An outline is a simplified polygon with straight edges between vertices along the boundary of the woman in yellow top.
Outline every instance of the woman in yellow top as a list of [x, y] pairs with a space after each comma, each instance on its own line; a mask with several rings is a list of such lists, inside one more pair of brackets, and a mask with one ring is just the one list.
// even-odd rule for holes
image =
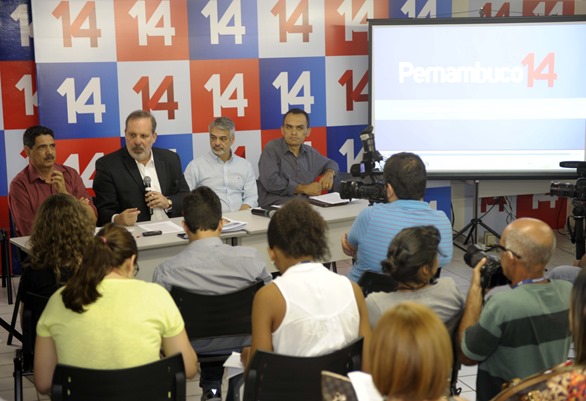
[[46, 393], [50, 391], [54, 368], [57, 363], [92, 369], [119, 369], [143, 365], [159, 359], [161, 346], [166, 356], [181, 352], [184, 360], [186, 377], [191, 378], [197, 373], [197, 357], [187, 337], [182, 318], [173, 300], [166, 289], [157, 284], [132, 279], [138, 270], [136, 263], [138, 253], [135, 240], [126, 229], [109, 223], [101, 229], [87, 248], [81, 266], [69, 281], [51, 297], [38, 323], [35, 353], [35, 384], [39, 393]]

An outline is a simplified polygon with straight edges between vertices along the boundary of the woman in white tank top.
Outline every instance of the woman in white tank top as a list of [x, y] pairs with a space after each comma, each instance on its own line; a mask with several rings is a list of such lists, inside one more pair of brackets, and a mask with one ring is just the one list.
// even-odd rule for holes
[[348, 279], [326, 269], [319, 261], [326, 260], [329, 255], [327, 243], [327, 226], [321, 215], [314, 210], [306, 200], [296, 199], [290, 201], [275, 214], [271, 220], [268, 229], [269, 255], [282, 275], [259, 291], [254, 298], [252, 314], [252, 342], [250, 351], [243, 349], [242, 358], [245, 367], [257, 348], [293, 356], [315, 356], [329, 353], [345, 346], [360, 336], [364, 337], [366, 350], [371, 331], [368, 319], [365, 301], [360, 288]]

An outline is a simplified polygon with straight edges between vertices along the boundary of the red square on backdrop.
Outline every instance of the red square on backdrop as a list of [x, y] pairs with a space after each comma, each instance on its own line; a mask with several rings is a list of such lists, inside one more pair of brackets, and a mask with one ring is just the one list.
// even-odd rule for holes
[[378, 18], [388, 18], [389, 14], [388, 2], [375, 0], [329, 0], [325, 2], [325, 18], [326, 56], [351, 55], [368, 55], [368, 28], [367, 19]]
[[92, 188], [95, 171], [95, 163], [97, 159], [116, 150], [120, 149], [121, 145], [121, 141], [118, 136], [113, 138], [94, 138], [78, 139], [56, 140], [56, 147], [57, 151], [56, 160], [57, 163], [64, 164], [77, 170], [83, 180], [86, 187], [91, 196], [95, 195]]
[[561, 15], [574, 15], [575, 9], [575, 0], [523, 0], [522, 16], [538, 16]]
[[537, 208], [534, 208], [534, 196], [541, 196], [539, 195], [517, 195], [517, 218], [526, 217], [536, 218], [545, 222], [553, 229], [564, 228], [566, 223], [567, 209], [567, 198], [557, 198], [554, 203], [555, 207], [551, 207], [551, 201], [547, 198], [537, 200]]
[[207, 132], [209, 123], [215, 118], [225, 116], [234, 120], [237, 131], [258, 129], [260, 125], [260, 102], [259, 69], [258, 59], [239, 59], [235, 60], [221, 60], [191, 61], [190, 66], [191, 80], [192, 112], [193, 133]]
[[5, 129], [25, 129], [31, 126], [36, 125], [39, 123], [36, 77], [36, 70], [34, 61], [6, 61], [0, 63], [0, 71], [2, 90], [2, 100]]

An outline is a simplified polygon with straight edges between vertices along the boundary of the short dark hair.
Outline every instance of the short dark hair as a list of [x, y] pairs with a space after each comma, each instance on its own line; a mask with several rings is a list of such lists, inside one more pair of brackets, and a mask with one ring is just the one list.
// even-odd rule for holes
[[416, 226], [403, 229], [394, 237], [389, 246], [386, 259], [381, 262], [382, 270], [399, 283], [425, 283], [426, 281], [420, 274], [421, 267], [426, 266], [432, 267], [439, 251], [439, 245], [441, 237], [439, 230], [434, 226]]
[[54, 138], [54, 134], [53, 130], [47, 127], [42, 126], [38, 125], [39, 126], [32, 126], [26, 129], [23, 135], [23, 145], [29, 148], [33, 148], [35, 144], [37, 137], [43, 135], [49, 135]]
[[271, 219], [268, 229], [267, 235], [269, 248], [277, 248], [290, 257], [296, 258], [306, 256], [312, 257], [315, 260], [326, 260], [329, 256], [329, 250], [327, 240], [327, 225], [321, 215], [313, 209], [307, 200], [299, 198], [294, 198], [286, 203]]
[[127, 129], [128, 123], [131, 119], [132, 120], [144, 118], [150, 118], [152, 127], [152, 131], [153, 135], [156, 132], [157, 124], [155, 117], [153, 116], [151, 112], [143, 110], [136, 110], [131, 113], [128, 116], [125, 121], [125, 132]]
[[200, 186], [192, 191], [183, 198], [183, 214], [184, 220], [189, 230], [194, 233], [200, 230], [206, 231], [209, 230], [217, 230], [222, 216], [222, 208], [220, 200], [216, 193], [208, 187], [204, 186]]
[[395, 194], [399, 199], [418, 200], [422, 199], [425, 193], [426, 185], [426, 169], [424, 163], [418, 155], [406, 152], [402, 152], [393, 155], [387, 160], [384, 167], [383, 176], [385, 183], [390, 184]]
[[283, 117], [283, 121], [282, 125], [284, 126], [285, 122], [285, 118], [290, 114], [302, 114], [305, 116], [307, 123], [307, 128], [311, 127], [310, 126], [310, 119], [308, 113], [302, 109], [298, 108], [291, 108]]

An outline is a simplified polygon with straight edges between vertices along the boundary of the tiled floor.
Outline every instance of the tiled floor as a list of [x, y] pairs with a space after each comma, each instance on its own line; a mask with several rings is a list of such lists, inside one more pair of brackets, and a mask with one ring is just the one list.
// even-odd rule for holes
[[[11, 346], [6, 344], [7, 334], [5, 330], [0, 330], [1, 341], [0, 346], [0, 400], [14, 400], [13, 383], [13, 360], [15, 349], [21, 345], [16, 339]], [[442, 276], [452, 277], [465, 296], [467, 293], [472, 273], [472, 269], [465, 265], [463, 261], [463, 251], [455, 247], [453, 260], [451, 264], [442, 270]], [[461, 396], [470, 401], [476, 401], [475, 387], [476, 375], [476, 367], [463, 367], [459, 374], [459, 385], [462, 389]], [[558, 247], [550, 265], [555, 266], [563, 264], [571, 264], [575, 251], [574, 247], [565, 236], [558, 235]], [[6, 288], [0, 290], [0, 317], [10, 323], [13, 307], [7, 304]], [[33, 385], [28, 379], [24, 379], [24, 401], [43, 400], [49, 400], [46, 396], [38, 396]], [[197, 377], [187, 383], [187, 401], [195, 401], [200, 399], [201, 391], [198, 385]], [[345, 274], [350, 266], [349, 261], [338, 262], [338, 273]], [[18, 279], [14, 279], [13, 286], [16, 291]], [[226, 387], [223, 392], [225, 395]]]

